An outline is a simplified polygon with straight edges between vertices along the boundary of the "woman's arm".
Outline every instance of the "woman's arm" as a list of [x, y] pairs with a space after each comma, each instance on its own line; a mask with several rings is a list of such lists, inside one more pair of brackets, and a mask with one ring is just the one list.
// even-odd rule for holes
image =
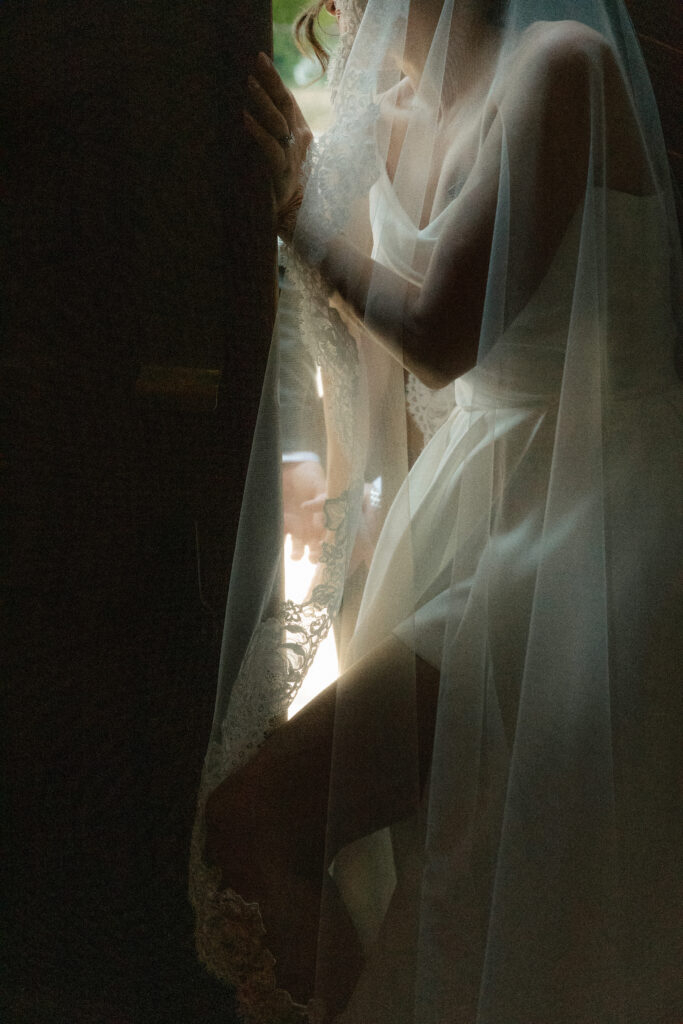
[[[512, 211], [523, 209], [526, 223], [509, 225], [516, 234], [509, 240], [508, 266], [514, 270], [515, 285], [508, 317], [514, 316], [533, 295], [566, 231], [573, 212], [585, 191], [588, 156], [588, 69], [584, 53], [565, 36], [555, 40], [547, 31], [511, 68], [503, 93], [493, 96], [488, 114], [489, 127], [463, 191], [449, 207], [422, 286], [417, 287], [356, 249], [345, 236], [336, 237], [328, 245], [320, 270], [370, 335], [430, 388], [442, 387], [471, 368], [476, 362], [490, 270], [491, 248], [496, 219], [507, 200]], [[307, 242], [305, 230], [299, 227], [294, 241], [305, 251]], [[504, 152], [509, 163], [505, 175], [500, 175]]]
[[[540, 283], [587, 188], [591, 137], [597, 110], [603, 115], [602, 137], [611, 157], [620, 144], [627, 153], [610, 161], [610, 172], [617, 175], [616, 187], [628, 188], [630, 166], [633, 191], [637, 190], [633, 162], [625, 158], [638, 142], [628, 134], [629, 103], [616, 62], [606, 42], [597, 34], [574, 22], [532, 26], [501, 85], [492, 97], [488, 131], [462, 193], [452, 203], [421, 288], [374, 261], [342, 235], [329, 242], [319, 270], [347, 307], [348, 315], [361, 321], [368, 333], [429, 387], [440, 388], [475, 365], [487, 291], [493, 231], [501, 205], [508, 199], [511, 215], [508, 266], [514, 268], [514, 281], [505, 297], [507, 322], [525, 306]], [[259, 69], [264, 95], [289, 107], [293, 99], [282, 100], [284, 87], [273, 67]], [[298, 226], [293, 240], [305, 256], [308, 231], [314, 234], [316, 225]], [[618, 118], [621, 126], [617, 147], [607, 130]], [[297, 201], [291, 195], [288, 210]]]

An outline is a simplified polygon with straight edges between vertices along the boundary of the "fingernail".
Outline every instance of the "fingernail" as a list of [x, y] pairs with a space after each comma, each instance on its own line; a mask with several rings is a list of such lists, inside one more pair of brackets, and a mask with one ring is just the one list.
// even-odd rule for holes
[[247, 82], [249, 88], [256, 91], [258, 87], [256, 80], [252, 75], [248, 75]]

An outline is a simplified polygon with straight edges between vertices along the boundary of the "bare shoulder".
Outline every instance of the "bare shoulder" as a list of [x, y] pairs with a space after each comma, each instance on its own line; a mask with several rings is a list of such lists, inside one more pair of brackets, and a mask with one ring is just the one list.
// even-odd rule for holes
[[508, 73], [503, 84], [503, 100], [522, 137], [535, 126], [543, 125], [548, 140], [552, 140], [557, 154], [574, 152], [573, 162], [587, 155], [588, 142], [596, 123], [600, 124], [609, 158], [607, 166], [609, 187], [639, 194], [648, 191], [651, 186], [647, 160], [630, 87], [617, 54], [606, 37], [579, 22], [567, 20], [555, 22], [537, 22], [524, 32], [515, 51], [511, 56]]
[[580, 81], [586, 81], [593, 72], [597, 71], [604, 76], [621, 78], [615, 54], [607, 39], [598, 32], [579, 22], [568, 20], [550, 22], [536, 22], [524, 32], [510, 62], [510, 86], [524, 87], [526, 93], [531, 85], [538, 99], [543, 98], [545, 86], [550, 86], [554, 91], [563, 87], [574, 89]]
[[605, 86], [604, 92], [607, 109], [612, 112], [617, 96], [625, 97], [624, 81], [617, 58], [607, 39], [596, 31], [576, 21], [565, 20], [553, 22], [536, 22], [523, 32], [507, 63], [507, 71], [501, 84], [501, 103], [518, 123], [528, 121], [534, 124], [545, 123], [556, 126], [564, 132], [585, 133], [590, 119], [591, 98], [595, 82], [599, 79]]
[[613, 52], [606, 38], [598, 32], [579, 22], [570, 20], [547, 22], [536, 22], [523, 33], [517, 52], [520, 65], [529, 70], [540, 71], [545, 68], [551, 69], [558, 64], [575, 61], [589, 62], [613, 59]]

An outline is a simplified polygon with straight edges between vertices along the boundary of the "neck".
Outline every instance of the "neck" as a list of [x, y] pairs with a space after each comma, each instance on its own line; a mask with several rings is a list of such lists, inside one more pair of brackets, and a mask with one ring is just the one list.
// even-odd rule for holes
[[[447, 117], [452, 107], [458, 106], [469, 96], [488, 84], [491, 68], [499, 48], [499, 31], [475, 14], [468, 5], [456, 4], [450, 18], [450, 24], [439, 23], [440, 5], [412, 3], [402, 68], [416, 91], [428, 102], [432, 101], [439, 104], [441, 117]], [[448, 32], [445, 60], [429, 60], [432, 42], [437, 32]]]

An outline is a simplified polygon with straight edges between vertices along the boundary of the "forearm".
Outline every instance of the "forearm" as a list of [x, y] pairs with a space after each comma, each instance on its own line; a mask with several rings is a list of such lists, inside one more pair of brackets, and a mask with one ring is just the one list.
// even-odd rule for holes
[[395, 359], [419, 376], [424, 371], [419, 343], [411, 330], [410, 315], [419, 298], [419, 289], [359, 250], [342, 235], [329, 242], [323, 261], [320, 265], [320, 272], [335, 294], [334, 303], [342, 308], [342, 315], [355, 322], [364, 336], [379, 344]]
[[[319, 226], [307, 217], [299, 217], [303, 193], [301, 188], [278, 217], [278, 229], [281, 239], [291, 246], [304, 263], [311, 263], [311, 253], [317, 254], [314, 261], [328, 290], [334, 294], [331, 302], [355, 334], [370, 338], [402, 366], [432, 388], [440, 388], [473, 365], [467, 361], [467, 336], [461, 331], [454, 335], [452, 299], [460, 290], [456, 281], [447, 282], [447, 307], [432, 301], [434, 288], [420, 288], [367, 255], [372, 248], [373, 238], [367, 196], [353, 205], [344, 233], [327, 240], [321, 260]], [[464, 319], [468, 320], [468, 306], [472, 290], [467, 280], [463, 280], [464, 301], [458, 303]], [[453, 350], [453, 336], [462, 341], [459, 352]]]
[[[383, 347], [391, 356], [429, 387], [438, 389], [473, 366], [471, 352], [477, 349], [478, 325], [469, 314], [470, 293], [465, 288], [467, 274], [463, 274], [463, 302], [458, 304], [462, 329], [454, 332], [452, 296], [460, 293], [459, 281], [454, 276], [448, 307], [430, 309], [426, 291], [364, 254], [344, 236], [338, 236], [329, 242], [319, 268], [322, 277], [334, 294], [333, 305], [337, 306], [345, 319], [355, 322], [364, 335]], [[305, 233], [299, 224], [294, 241], [295, 247], [305, 259], [307, 247]]]

